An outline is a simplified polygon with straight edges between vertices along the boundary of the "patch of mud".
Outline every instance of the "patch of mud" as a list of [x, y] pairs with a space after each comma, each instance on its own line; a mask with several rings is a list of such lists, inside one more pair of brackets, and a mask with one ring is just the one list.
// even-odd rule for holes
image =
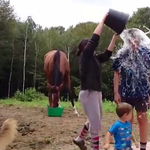
[[[72, 141], [78, 134], [86, 120], [85, 114], [81, 111], [80, 112], [80, 117], [75, 116], [73, 110], [65, 110], [63, 116], [60, 118], [47, 117], [46, 107], [45, 109], [41, 108], [31, 108], [17, 107], [12, 105], [10, 106], [0, 106], [1, 113], [0, 116], [0, 125], [2, 125], [3, 121], [7, 119], [12, 117], [18, 120], [19, 128], [18, 127], [19, 134], [14, 142], [6, 149], [9, 150], [78, 150], [78, 148], [74, 145]], [[105, 114], [104, 112], [103, 117], [101, 137], [101, 144], [103, 145], [104, 141], [105, 133], [106, 135], [108, 129], [112, 123], [116, 121], [116, 115], [109, 113], [111, 114]], [[134, 133], [137, 137], [138, 135], [138, 130], [137, 123], [135, 120], [134, 125]], [[90, 139], [88, 136], [86, 144], [89, 145], [89, 141]]]

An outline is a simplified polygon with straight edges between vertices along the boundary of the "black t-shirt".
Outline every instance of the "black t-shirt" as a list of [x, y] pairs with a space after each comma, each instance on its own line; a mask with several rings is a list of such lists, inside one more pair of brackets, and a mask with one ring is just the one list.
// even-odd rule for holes
[[87, 44], [84, 48], [82, 53], [80, 57], [80, 66], [81, 84], [81, 90], [88, 90], [101, 91], [101, 63], [108, 61], [112, 54], [112, 52], [106, 49], [103, 53], [97, 54], [95, 56], [94, 52], [96, 49], [98, 45], [99, 39], [100, 39], [99, 35], [95, 34], [93, 34], [91, 39], [89, 40]]

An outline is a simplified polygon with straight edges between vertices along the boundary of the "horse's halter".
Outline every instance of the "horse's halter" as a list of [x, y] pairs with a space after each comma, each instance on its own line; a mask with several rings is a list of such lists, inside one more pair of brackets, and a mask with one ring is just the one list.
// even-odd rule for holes
[[61, 90], [64, 84], [63, 82], [60, 86], [52, 86], [48, 83], [47, 82], [47, 87], [55, 93], [56, 91]]
[[[48, 83], [47, 82], [47, 86], [50, 90], [52, 98], [52, 102], [54, 102], [56, 94], [58, 97], [58, 95], [64, 84], [63, 82], [60, 86], [52, 86]], [[59, 97], [58, 98], [59, 100]]]

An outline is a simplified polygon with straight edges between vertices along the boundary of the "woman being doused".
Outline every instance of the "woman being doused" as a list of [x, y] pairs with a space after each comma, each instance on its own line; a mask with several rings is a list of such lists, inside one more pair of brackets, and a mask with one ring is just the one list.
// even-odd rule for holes
[[[139, 125], [140, 142], [140, 146], [141, 150], [146, 150], [146, 147], [148, 135], [148, 126], [147, 113], [148, 109], [150, 88], [149, 86], [150, 54], [150, 40], [146, 35], [145, 33], [138, 29], [135, 28], [129, 29], [124, 30], [120, 36], [122, 39], [124, 43], [122, 47], [113, 58], [114, 62], [113, 64], [114, 76], [114, 99], [116, 103], [125, 102], [130, 104], [134, 109], [134, 106], [137, 113], [137, 118]], [[131, 123], [133, 122], [133, 118], [132, 116]], [[121, 84], [119, 85], [120, 81], [121, 79]]]

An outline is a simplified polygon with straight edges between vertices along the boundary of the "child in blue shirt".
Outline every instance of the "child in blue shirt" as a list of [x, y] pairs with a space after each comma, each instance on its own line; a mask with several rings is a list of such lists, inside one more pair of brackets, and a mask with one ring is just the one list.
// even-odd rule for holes
[[[119, 118], [114, 124], [110, 127], [106, 136], [106, 139], [104, 149], [107, 150], [109, 150], [108, 149], [110, 145], [110, 139], [113, 134], [115, 141], [115, 150], [133, 150], [131, 146], [132, 146], [132, 144], [131, 140], [134, 139], [132, 140], [136, 143], [136, 141], [132, 134], [132, 127], [130, 121], [132, 117], [132, 111], [133, 109], [131, 105], [127, 103], [123, 102], [123, 103], [118, 104], [116, 108], [116, 112]], [[138, 144], [136, 144], [136, 148], [137, 146], [138, 148]]]

